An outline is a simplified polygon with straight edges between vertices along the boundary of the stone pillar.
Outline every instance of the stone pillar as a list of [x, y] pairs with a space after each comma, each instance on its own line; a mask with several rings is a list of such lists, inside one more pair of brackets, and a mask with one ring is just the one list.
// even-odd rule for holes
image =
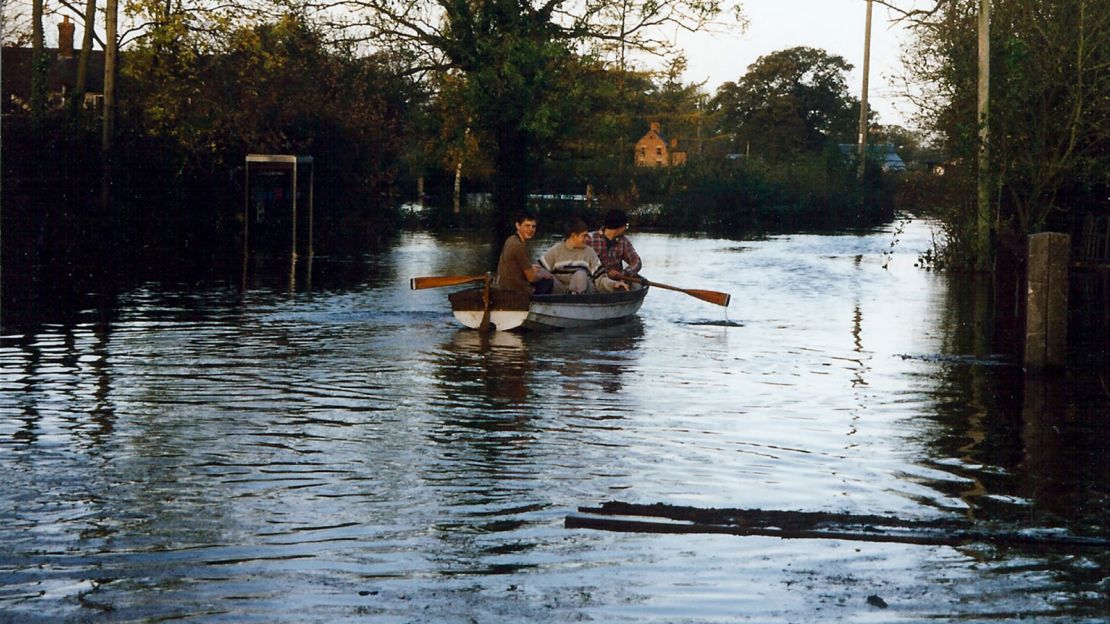
[[1029, 236], [1028, 251], [1028, 277], [1024, 363], [1026, 371], [1034, 373], [1063, 368], [1066, 363], [1066, 353], [1068, 289], [1068, 268], [1070, 253], [1070, 238], [1067, 234], [1055, 233], [1041, 233]]

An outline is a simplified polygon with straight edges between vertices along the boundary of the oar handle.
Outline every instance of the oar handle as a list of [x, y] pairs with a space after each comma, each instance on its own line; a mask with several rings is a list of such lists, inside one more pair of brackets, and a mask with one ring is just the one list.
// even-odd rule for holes
[[443, 287], [456, 285], [478, 281], [482, 281], [486, 279], [487, 275], [469, 275], [467, 276], [440, 276], [414, 277], [410, 279], [410, 288], [414, 290], [421, 289]]

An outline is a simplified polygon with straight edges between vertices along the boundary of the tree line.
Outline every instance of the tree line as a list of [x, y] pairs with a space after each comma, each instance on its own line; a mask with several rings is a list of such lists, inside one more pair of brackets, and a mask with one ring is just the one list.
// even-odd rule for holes
[[[984, 172], [989, 190], [989, 222], [995, 253], [1003, 260], [1022, 255], [1026, 236], [1045, 230], [1069, 232], [1076, 217], [1088, 213], [1106, 214], [1110, 187], [1110, 48], [1110, 4], [1093, 0], [990, 1], [989, 50], [988, 168]], [[981, 6], [977, 0], [937, 0], [926, 8], [897, 2], [886, 2], [907, 25], [913, 35], [904, 56], [908, 82], [915, 87], [908, 92], [920, 110], [918, 124], [927, 130], [946, 163], [944, 179], [925, 179], [914, 190], [920, 203], [925, 196], [944, 225], [946, 242], [936, 260], [952, 268], [971, 268], [981, 261], [975, 239], [977, 155], [982, 146], [977, 107], [977, 21]]]
[[[110, 161], [96, 147], [105, 114], [78, 106], [52, 107], [37, 85], [28, 117], [4, 116], [5, 221], [23, 204], [39, 237], [94, 200], [106, 179], [114, 192], [109, 220], [137, 240], [158, 233], [167, 245], [202, 232], [234, 230], [243, 155], [250, 152], [307, 153], [317, 157], [320, 205], [389, 226], [397, 217], [396, 204], [425, 179], [429, 193], [445, 195], [461, 176], [469, 188], [490, 191], [497, 224], [526, 203], [529, 192], [581, 192], [589, 185], [605, 202], [659, 206], [648, 218], [662, 226], [726, 230], [810, 219], [844, 222], [887, 215], [891, 195], [939, 215], [947, 227], [946, 261], [953, 266], [966, 257], [977, 123], [974, 111], [974, 0], [939, 0], [927, 9], [898, 9], [915, 35], [905, 62], [921, 111], [921, 135], [877, 124], [871, 142], [893, 142], [906, 151], [916, 150], [927, 137], [947, 175], [912, 174], [897, 187], [872, 166], [859, 181], [835, 146], [855, 142], [859, 103], [845, 79], [851, 67], [844, 58], [808, 46], [781, 50], [758, 59], [745, 74], [709, 93], [703, 85], [683, 83], [684, 59], [667, 41], [667, 27], [697, 30], [715, 22], [728, 7], [703, 0], [609, 0], [593, 3], [480, 0], [317, 0], [294, 3], [219, 3], [142, 0], [126, 4], [114, 121]], [[992, 161], [996, 236], [1013, 239], [1057, 224], [1067, 208], [1094, 203], [1106, 195], [1106, 41], [1110, 8], [1089, 0], [1051, 0], [1036, 5], [998, 0], [991, 38], [996, 41]], [[654, 120], [690, 154], [688, 166], [650, 171], [632, 167], [632, 144]], [[645, 72], [630, 61], [638, 53], [669, 59], [662, 71]], [[31, 45], [41, 48], [42, 0], [33, 0]], [[47, 202], [45, 190], [55, 191], [66, 207], [38, 212], [29, 206]], [[75, 19], [80, 26], [98, 11], [92, 0]]]
[[[465, 178], [468, 188], [492, 193], [495, 223], [501, 224], [535, 192], [582, 192], [589, 186], [606, 203], [665, 202], [683, 227], [717, 227], [733, 223], [722, 203], [700, 219], [691, 188], [706, 186], [699, 176], [715, 176], [722, 199], [732, 191], [754, 202], [762, 192], [750, 184], [766, 164], [826, 163], [828, 145], [849, 139], [859, 106], [845, 82], [846, 60], [817, 49], [797, 48], [768, 55], [737, 81], [709, 94], [701, 86], [681, 82], [685, 61], [646, 27], [660, 19], [695, 29], [713, 17], [717, 3], [613, 3], [605, 19], [589, 12], [573, 19], [555, 14], [562, 3], [443, 2], [409, 3], [402, 14], [394, 3], [360, 5], [346, 23], [327, 16], [349, 4], [305, 6], [275, 15], [262, 11], [231, 15], [226, 5], [210, 8], [152, 1], [130, 4], [131, 20], [143, 22], [139, 36], [125, 44], [118, 72], [118, 95], [110, 163], [94, 148], [105, 111], [33, 101], [28, 125], [6, 116], [5, 150], [26, 144], [35, 158], [5, 163], [8, 198], [44, 198], [35, 188], [67, 188], [63, 201], [78, 206], [96, 202], [97, 169], [106, 169], [115, 193], [111, 217], [134, 239], [156, 235], [183, 240], [207, 229], [234, 231], [243, 156], [247, 153], [304, 153], [316, 157], [320, 204], [337, 214], [365, 216], [386, 227], [396, 219], [396, 200], [412, 195], [421, 176], [442, 205], [456, 175]], [[632, 145], [652, 121], [660, 121], [669, 136], [681, 138], [693, 161], [715, 164], [679, 172], [636, 172], [631, 165]], [[810, 194], [807, 208], [826, 209], [812, 198], [849, 193], [834, 162], [820, 178], [822, 189]], [[671, 57], [663, 72], [642, 71], [618, 60], [632, 49]], [[733, 166], [744, 175], [721, 170], [728, 155], [742, 152], [749, 161]], [[60, 151], [82, 154], [77, 166], [49, 156]], [[778, 200], [791, 206], [807, 198], [782, 196]], [[796, 176], [778, 185], [787, 189], [806, 177]], [[365, 44], [371, 33], [378, 37], [372, 49]]]

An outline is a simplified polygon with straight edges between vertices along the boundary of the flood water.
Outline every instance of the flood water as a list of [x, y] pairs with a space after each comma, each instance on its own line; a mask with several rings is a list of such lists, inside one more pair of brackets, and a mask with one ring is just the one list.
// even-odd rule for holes
[[760, 537], [616, 533], [563, 527], [568, 513], [606, 501], [891, 515], [905, 519], [965, 519], [982, 531], [1048, 531], [1055, 535], [1110, 536], [1110, 380], [1104, 336], [1080, 323], [1067, 375], [1028, 382], [1013, 359], [991, 345], [973, 281], [915, 268], [916, 255], [931, 244], [930, 224], [916, 220], [863, 233], [786, 235], [743, 241], [630, 232], [651, 279], [673, 286], [728, 291], [733, 301], [727, 310], [674, 291], [653, 290], [634, 321], [602, 330], [482, 337], [454, 323], [445, 289], [410, 291], [409, 277], [483, 272], [488, 255], [482, 236], [409, 232], [383, 250], [352, 259], [315, 258], [311, 286], [258, 270], [245, 292], [236, 281], [137, 284], [114, 297], [109, 310], [87, 308], [4, 327], [0, 346], [0, 621], [7, 622], [645, 622], [1105, 621], [1110, 614], [1110, 557], [1104, 549], [967, 544], [960, 547]]

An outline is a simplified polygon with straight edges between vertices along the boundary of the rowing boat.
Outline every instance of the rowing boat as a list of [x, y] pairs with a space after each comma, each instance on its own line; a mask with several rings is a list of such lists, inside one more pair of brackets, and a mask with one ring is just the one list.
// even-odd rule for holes
[[[499, 331], [506, 331], [518, 328], [540, 330], [584, 328], [615, 323], [635, 315], [640, 308], [649, 288], [646, 284], [635, 284], [627, 291], [618, 291], [611, 293], [532, 295], [494, 288], [490, 288], [489, 322]], [[475, 329], [480, 327], [485, 312], [484, 287], [476, 287], [455, 292], [449, 295], [453, 313], [457, 320], [467, 327]]]
[[676, 287], [634, 276], [624, 276], [620, 278], [629, 285], [629, 290], [610, 293], [541, 295], [529, 295], [493, 287], [494, 275], [487, 272], [485, 275], [459, 275], [414, 277], [410, 279], [410, 288], [414, 290], [452, 286], [482, 281], [484, 286], [459, 291], [449, 295], [454, 315], [464, 325], [484, 333], [491, 329], [505, 331], [518, 328], [535, 329], [560, 329], [588, 327], [609, 324], [629, 318], [639, 310], [650, 286], [681, 292], [703, 301], [725, 307], [729, 305], [732, 296], [725, 292]]

